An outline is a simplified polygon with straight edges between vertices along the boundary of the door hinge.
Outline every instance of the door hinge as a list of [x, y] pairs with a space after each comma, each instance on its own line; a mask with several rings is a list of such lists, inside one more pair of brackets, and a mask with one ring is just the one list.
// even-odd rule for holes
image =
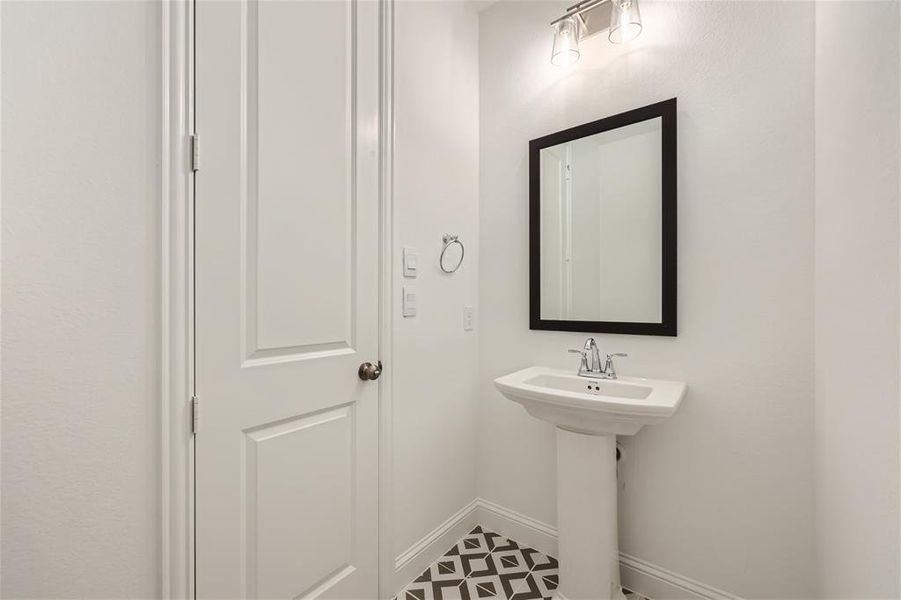
[[191, 433], [196, 435], [198, 431], [199, 427], [199, 400], [196, 396], [192, 396], [191, 401]]
[[199, 139], [197, 134], [191, 134], [190, 137], [190, 158], [191, 168], [192, 172], [197, 172], [199, 169]]

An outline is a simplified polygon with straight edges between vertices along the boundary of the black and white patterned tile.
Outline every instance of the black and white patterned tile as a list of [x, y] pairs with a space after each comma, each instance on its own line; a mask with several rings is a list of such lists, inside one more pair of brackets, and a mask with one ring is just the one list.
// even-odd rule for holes
[[486, 558], [490, 555], [491, 549], [490, 538], [486, 536], [481, 527], [477, 526], [471, 531], [460, 539], [455, 545], [444, 554], [444, 557], [455, 557], [459, 559], [464, 577], [469, 575], [474, 570], [486, 568]]
[[528, 575], [512, 597], [512, 600], [522, 600], [551, 599], [559, 583], [558, 561], [552, 557], [532, 548], [524, 547], [521, 551], [522, 558], [529, 570]]
[[460, 600], [460, 586], [466, 578], [464, 567], [464, 562], [460, 556], [446, 553], [431, 565], [398, 594], [397, 600]]
[[[463, 537], [441, 557], [397, 595], [396, 600], [551, 600], [559, 582], [558, 559], [478, 526]], [[639, 595], [624, 589], [627, 600], [649, 600]]]

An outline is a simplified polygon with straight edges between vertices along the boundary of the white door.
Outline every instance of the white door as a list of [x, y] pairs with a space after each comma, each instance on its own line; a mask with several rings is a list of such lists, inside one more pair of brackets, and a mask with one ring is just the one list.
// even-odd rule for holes
[[358, 368], [365, 361], [377, 362], [378, 268], [378, 6], [376, 2], [287, 0], [205, 1], [196, 2], [196, 127], [202, 151], [195, 189], [196, 391], [199, 398], [199, 430], [196, 436], [196, 594], [202, 598], [376, 598], [377, 592], [378, 383], [359, 379]]

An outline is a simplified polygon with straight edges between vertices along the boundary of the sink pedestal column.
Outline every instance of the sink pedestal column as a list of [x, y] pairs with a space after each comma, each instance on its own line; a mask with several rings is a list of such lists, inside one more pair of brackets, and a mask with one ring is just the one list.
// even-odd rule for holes
[[560, 578], [559, 595], [568, 600], [605, 600], [621, 597], [619, 567], [617, 511], [616, 438], [613, 434], [598, 436], [575, 433], [557, 427], [557, 510]]

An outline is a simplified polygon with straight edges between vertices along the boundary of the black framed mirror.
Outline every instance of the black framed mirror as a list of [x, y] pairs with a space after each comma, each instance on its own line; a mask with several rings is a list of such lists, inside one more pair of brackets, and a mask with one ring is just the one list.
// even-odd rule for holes
[[676, 102], [675, 98], [530, 140], [530, 329], [671, 336], [676, 336], [677, 231], [676, 134]]

